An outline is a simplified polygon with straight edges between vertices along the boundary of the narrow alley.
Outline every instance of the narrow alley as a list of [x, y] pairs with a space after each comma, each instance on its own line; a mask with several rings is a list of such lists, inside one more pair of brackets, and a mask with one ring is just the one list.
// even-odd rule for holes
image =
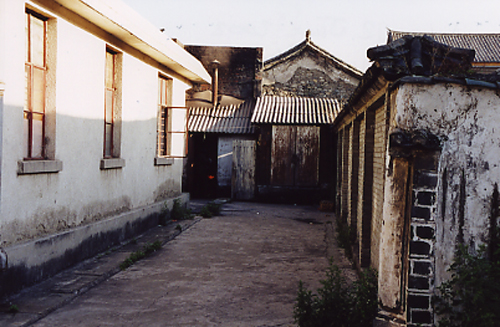
[[[65, 293], [56, 291], [64, 282], [49, 281], [45, 290], [32, 291], [31, 294], [40, 294], [36, 305], [26, 300], [28, 292], [14, 301], [20, 310], [17, 314], [2, 314], [0, 321], [1, 326], [87, 326], [252, 326], [293, 326], [293, 307], [299, 280], [303, 281], [308, 288], [315, 289], [320, 286], [319, 280], [324, 279], [329, 256], [351, 279], [356, 275], [333, 239], [335, 222], [333, 213], [319, 211], [317, 207], [261, 204], [237, 202], [224, 204], [221, 216], [182, 222], [184, 231], [151, 256], [139, 261], [124, 271], [118, 271], [114, 265], [115, 272], [92, 287], [70, 289]], [[100, 264], [82, 274], [79, 266], [65, 273], [81, 276], [103, 276], [104, 270]], [[123, 260], [132, 250], [125, 247], [93, 260], [109, 260], [113, 256]], [[53, 310], [47, 307], [54, 297], [69, 295], [73, 296]], [[155, 228], [142, 237], [152, 240], [159, 234]]]

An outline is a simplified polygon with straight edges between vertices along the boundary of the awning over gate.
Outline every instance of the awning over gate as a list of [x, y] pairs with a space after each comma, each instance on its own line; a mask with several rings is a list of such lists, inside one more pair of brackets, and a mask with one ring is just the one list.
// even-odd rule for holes
[[277, 97], [267, 96], [257, 98], [255, 109], [251, 119], [252, 123], [278, 124], [309, 125], [332, 124], [335, 118], [340, 111], [342, 106], [339, 100], [331, 98], [314, 98], [292, 97]]
[[189, 119], [188, 128], [189, 132], [216, 133], [247, 134], [254, 133], [254, 128], [250, 121], [254, 107], [255, 101], [252, 99], [239, 104], [234, 104], [225, 106], [209, 107], [193, 107], [189, 109]]

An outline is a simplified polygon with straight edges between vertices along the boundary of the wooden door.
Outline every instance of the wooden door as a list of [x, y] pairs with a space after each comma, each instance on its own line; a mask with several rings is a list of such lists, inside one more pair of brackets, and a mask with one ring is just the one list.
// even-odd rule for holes
[[243, 200], [250, 200], [254, 198], [255, 194], [255, 171], [256, 145], [254, 140], [233, 140], [233, 160], [231, 197], [234, 199]]
[[319, 146], [320, 128], [316, 126], [274, 125], [272, 135], [273, 139], [271, 153], [271, 184], [283, 186], [317, 186], [319, 177]]

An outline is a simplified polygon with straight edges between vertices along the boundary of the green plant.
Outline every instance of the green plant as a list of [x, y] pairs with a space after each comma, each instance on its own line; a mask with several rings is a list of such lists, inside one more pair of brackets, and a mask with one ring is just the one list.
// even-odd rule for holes
[[182, 226], [179, 224], [177, 224], [175, 228], [177, 230], [181, 232], [182, 232]]
[[440, 285], [439, 289], [439, 295], [434, 298], [435, 311], [440, 315], [439, 327], [490, 327], [497, 326], [500, 319], [500, 250], [497, 246], [493, 255], [487, 256], [488, 250], [486, 246], [481, 246], [476, 253], [467, 246], [459, 245], [456, 251], [452, 264], [449, 269], [452, 274], [451, 279]]
[[337, 219], [336, 221], [337, 229], [336, 227], [337, 233], [337, 240], [339, 247], [344, 248], [346, 256], [351, 260], [353, 255], [352, 250], [352, 245], [355, 241], [356, 235], [355, 229], [348, 225], [347, 221], [343, 219]]
[[204, 206], [200, 211], [200, 215], [205, 218], [211, 218], [213, 216], [212, 212], [207, 208], [209, 207]]
[[145, 244], [142, 249], [134, 252], [130, 254], [128, 258], [123, 261], [119, 266], [120, 270], [124, 270], [131, 266], [136, 262], [155, 252], [161, 248], [162, 246], [161, 242], [158, 239], [156, 242], [150, 243]]
[[170, 219], [173, 220], [181, 220], [190, 219], [192, 218], [192, 214], [190, 209], [185, 207], [181, 204], [180, 200], [176, 199], [174, 202], [172, 209], [170, 212]]
[[323, 286], [317, 290], [317, 294], [313, 294], [313, 292], [304, 288], [302, 281], [299, 282], [299, 288], [294, 309], [294, 319], [299, 327], [359, 327], [370, 326], [377, 313], [377, 276], [374, 270], [369, 269], [360, 274], [359, 280], [349, 285], [343, 277], [339, 268], [330, 261], [330, 265], [326, 273], [326, 279], [319, 282]]
[[12, 313], [14, 314], [19, 312], [19, 308], [16, 304], [12, 304], [12, 306], [11, 304], [7, 311], [8, 313]]
[[205, 218], [211, 218], [211, 217], [220, 215], [222, 204], [215, 203], [213, 202], [209, 202], [201, 209], [200, 214], [202, 216]]

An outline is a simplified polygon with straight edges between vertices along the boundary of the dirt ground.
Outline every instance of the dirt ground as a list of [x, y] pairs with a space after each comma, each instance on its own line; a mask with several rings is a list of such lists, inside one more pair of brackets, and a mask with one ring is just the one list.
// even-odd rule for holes
[[319, 280], [324, 278], [329, 256], [351, 280], [356, 275], [333, 239], [335, 222], [333, 214], [319, 211], [317, 207], [261, 204], [237, 202], [224, 204], [221, 216], [208, 219], [201, 219], [164, 246], [153, 255], [114, 275], [31, 325], [39, 327], [68, 326], [191, 326], [216, 326], [223, 327], [250, 326], [254, 327], [293, 326], [293, 307], [299, 280], [303, 281], [308, 288], [315, 289], [320, 286]]

